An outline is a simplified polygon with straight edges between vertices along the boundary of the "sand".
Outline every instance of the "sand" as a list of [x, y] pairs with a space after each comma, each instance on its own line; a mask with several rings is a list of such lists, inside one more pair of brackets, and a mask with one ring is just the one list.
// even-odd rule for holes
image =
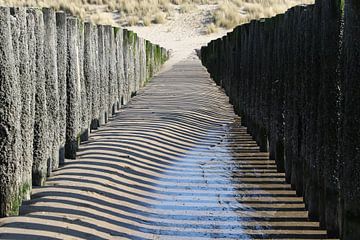
[[269, 159], [269, 153], [259, 152], [259, 147], [243, 127], [222, 89], [214, 83], [198, 59], [188, 59], [175, 65], [168, 71], [164, 71], [157, 76], [132, 99], [127, 107], [123, 109], [105, 126], [92, 133], [89, 141], [81, 146], [76, 160], [68, 160], [65, 166], [54, 173], [44, 186], [33, 190], [32, 200], [23, 205], [21, 216], [0, 220], [0, 239], [87, 239], [101, 240], [106, 239], [174, 239], [204, 240], [209, 239], [300, 239], [326, 239], [326, 231], [319, 229], [319, 223], [308, 221], [304, 203], [285, 181], [285, 173], [277, 173], [275, 161]]
[[171, 52], [171, 57], [165, 66], [165, 69], [182, 60], [186, 59], [189, 55], [194, 54], [194, 49], [199, 49], [204, 45], [205, 45], [212, 40], [221, 37], [231, 30], [221, 29], [220, 27], [218, 33], [208, 34], [206, 32], [207, 28], [206, 27], [211, 21], [211, 13], [216, 9], [217, 5], [199, 5], [197, 8], [188, 13], [184, 13], [180, 14], [178, 11], [163, 24], [154, 24], [148, 27], [138, 26], [126, 27], [135, 32], [140, 36], [153, 42], [159, 44], [167, 49]]

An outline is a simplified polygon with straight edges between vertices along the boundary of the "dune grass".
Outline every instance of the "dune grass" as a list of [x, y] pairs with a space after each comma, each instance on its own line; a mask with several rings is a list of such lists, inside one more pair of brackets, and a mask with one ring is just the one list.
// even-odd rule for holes
[[303, 3], [311, 3], [315, 0], [0, 0], [0, 5], [15, 6], [29, 6], [52, 7], [58, 10], [62, 10], [86, 20], [90, 20], [96, 23], [100, 24], [123, 25], [121, 26], [132, 25], [141, 25], [148, 26], [152, 24], [161, 24], [166, 22], [169, 17], [173, 16], [176, 12], [180, 14], [187, 14], [197, 9], [198, 5], [214, 5], [215, 7], [211, 13], [212, 21], [206, 27], [208, 33], [216, 32], [218, 28], [223, 28], [230, 29], [238, 25], [254, 19], [272, 16], [285, 11], [292, 6]]
[[271, 17], [277, 14], [284, 12], [291, 7], [301, 4], [309, 4], [314, 2], [314, 0], [225, 0], [220, 2], [217, 8], [213, 14], [214, 24], [218, 27], [222, 27], [228, 29], [234, 28], [235, 26], [246, 23], [254, 19], [265, 18]]

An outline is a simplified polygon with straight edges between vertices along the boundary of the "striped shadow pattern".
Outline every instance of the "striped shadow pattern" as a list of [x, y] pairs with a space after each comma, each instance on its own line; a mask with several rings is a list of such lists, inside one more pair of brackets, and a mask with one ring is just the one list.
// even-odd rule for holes
[[89, 141], [82, 146], [76, 160], [70, 160], [47, 181], [46, 186], [34, 189], [32, 199], [23, 206], [21, 216], [1, 220], [0, 238], [11, 239], [326, 239], [326, 231], [320, 229], [318, 222], [309, 221], [303, 201], [285, 180], [284, 174], [277, 172], [274, 160], [269, 159], [269, 154], [260, 150], [257, 144], [241, 124], [241, 120], [235, 115], [226, 95], [210, 78], [198, 59], [191, 57], [157, 76], [123, 109], [105, 126], [92, 133]]

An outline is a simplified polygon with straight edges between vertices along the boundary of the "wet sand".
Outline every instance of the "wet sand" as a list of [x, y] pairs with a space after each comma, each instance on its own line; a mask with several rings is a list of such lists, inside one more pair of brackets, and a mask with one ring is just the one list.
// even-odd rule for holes
[[322, 239], [326, 238], [326, 231], [319, 229], [319, 224], [308, 220], [303, 201], [296, 194], [285, 181], [284, 173], [277, 173], [274, 161], [269, 159], [268, 153], [259, 152], [259, 147], [241, 124], [241, 120], [234, 114], [233, 109], [224, 93], [211, 79], [197, 58], [193, 56], [168, 68], [156, 77], [132, 99], [129, 105], [116, 114], [109, 123], [92, 134], [90, 140], [82, 145], [76, 160], [70, 160], [48, 180], [45, 187], [34, 189], [32, 199], [22, 207], [22, 216], [0, 219], [0, 239]]

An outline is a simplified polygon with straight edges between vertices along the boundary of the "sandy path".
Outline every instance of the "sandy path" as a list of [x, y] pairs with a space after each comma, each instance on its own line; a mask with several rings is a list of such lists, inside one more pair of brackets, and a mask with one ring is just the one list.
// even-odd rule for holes
[[156, 77], [120, 112], [106, 125], [91, 135], [89, 142], [82, 145], [77, 160], [70, 160], [48, 180], [45, 187], [34, 189], [33, 199], [22, 208], [22, 216], [0, 220], [0, 239], [181, 239], [254, 239], [258, 238], [279, 239], [324, 239], [325, 231], [319, 229], [319, 223], [308, 221], [302, 198], [296, 197], [296, 193], [285, 183], [284, 174], [277, 173], [274, 160], [269, 160], [268, 153], [261, 153], [256, 143], [242, 126], [222, 90], [214, 84], [198, 59], [188, 59], [187, 61], [176, 64], [168, 71], [164, 71]]

